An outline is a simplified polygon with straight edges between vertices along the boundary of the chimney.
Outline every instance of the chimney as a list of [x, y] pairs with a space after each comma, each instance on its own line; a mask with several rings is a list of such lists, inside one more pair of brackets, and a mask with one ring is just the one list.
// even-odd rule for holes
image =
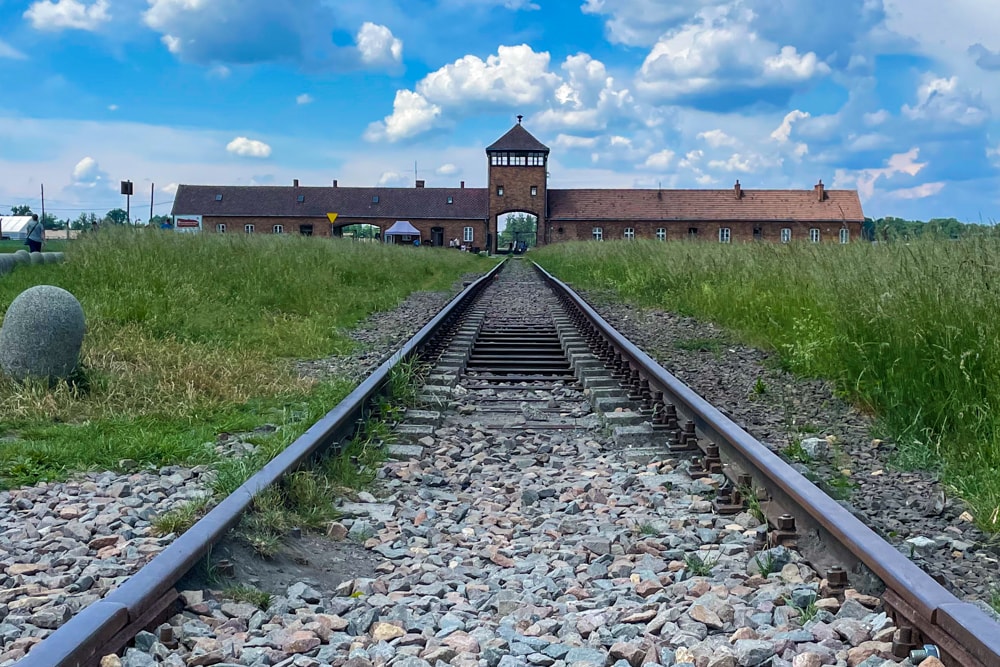
[[818, 197], [818, 201], [822, 202], [826, 199], [825, 188], [821, 180], [821, 178], [815, 187], [814, 185], [814, 190]]
[[424, 188], [425, 184], [425, 180], [416, 180], [415, 185], [416, 188]]
[[736, 182], [734, 188], [735, 195], [738, 200], [742, 198], [742, 191], [741, 186], [739, 180], [736, 180]]
[[297, 179], [293, 179], [293, 187], [297, 188], [298, 186], [299, 188], [299, 180]]
[[332, 187], [337, 188], [338, 186], [338, 181], [337, 179], [333, 179], [332, 183]]
[[465, 188], [465, 182], [464, 180], [460, 182], [460, 188], [463, 189]]

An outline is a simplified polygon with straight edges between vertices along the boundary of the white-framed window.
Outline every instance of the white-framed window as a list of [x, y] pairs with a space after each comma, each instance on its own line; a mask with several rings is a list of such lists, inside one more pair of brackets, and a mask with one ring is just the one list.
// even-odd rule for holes
[[224, 223], [217, 223], [216, 227], [216, 231], [220, 233], [224, 233], [226, 230], [226, 224]]
[[789, 243], [791, 239], [792, 235], [792, 230], [789, 228], [781, 228], [780, 233], [780, 241], [783, 243]]
[[503, 196], [504, 192], [504, 188], [503, 185], [498, 185], [497, 188], [497, 196]]
[[603, 227], [592, 227], [592, 236], [593, 240], [599, 241], [603, 241]]
[[273, 233], [276, 234], [283, 234], [284, 232], [283, 225], [278, 224], [280, 225], [274, 225], [273, 228]]
[[470, 226], [471, 227], [464, 227], [463, 232], [463, 242], [470, 243], [474, 241], [474, 228]]
[[719, 228], [719, 243], [730, 243], [731, 239], [731, 228]]
[[245, 233], [250, 234], [254, 233], [254, 225], [252, 224], [246, 224], [244, 227]]
[[635, 228], [628, 227], [624, 229], [623, 235], [624, 239], [629, 240], [634, 240], [635, 236]]
[[534, 185], [533, 185], [531, 186], [530, 187], [530, 195], [534, 197], [535, 196], [537, 196], [538, 192], [538, 187]]
[[850, 233], [848, 228], [841, 228], [839, 234], [839, 239], [841, 244], [845, 244], [849, 243], [850, 239]]
[[656, 231], [656, 239], [660, 241], [665, 241], [667, 233], [665, 228], [658, 228]]
[[811, 228], [809, 231], [809, 236], [810, 242], [815, 243], [820, 243], [820, 230], [817, 228]]

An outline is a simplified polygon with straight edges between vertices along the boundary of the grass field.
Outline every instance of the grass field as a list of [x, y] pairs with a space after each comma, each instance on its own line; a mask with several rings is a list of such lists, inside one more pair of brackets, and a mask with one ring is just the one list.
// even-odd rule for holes
[[958, 242], [933, 240], [877, 245], [736, 244], [631, 242], [559, 244], [536, 251], [533, 258], [555, 274], [582, 289], [611, 289], [626, 300], [716, 322], [740, 334], [746, 342], [775, 350], [788, 368], [802, 375], [832, 379], [843, 394], [880, 418], [881, 426], [900, 443], [899, 465], [940, 470], [943, 477], [970, 505], [978, 524], [987, 531], [1000, 532], [1000, 293], [1000, 240], [971, 239]]
[[212, 446], [219, 432], [245, 432], [265, 423], [287, 425], [280, 437], [287, 440], [329, 409], [352, 388], [346, 381], [313, 382], [296, 376], [290, 358], [316, 358], [347, 352], [353, 345], [342, 332], [377, 310], [390, 309], [415, 290], [446, 290], [464, 273], [486, 271], [493, 263], [469, 254], [304, 237], [195, 236], [126, 229], [72, 241], [64, 264], [23, 267], [0, 279], [0, 313], [23, 290], [35, 284], [53, 284], [71, 291], [82, 303], [87, 320], [80, 377], [52, 388], [38, 384], [21, 385], [0, 377], [0, 485], [7, 486], [63, 477], [70, 471], [94, 467], [116, 469], [124, 458], [144, 464], [209, 462], [215, 457]]
[[[57, 252], [64, 251], [72, 247], [73, 241], [68, 241], [64, 239], [47, 239], [43, 246], [43, 251], [48, 252]], [[10, 240], [2, 240], [0, 243], [0, 253], [12, 253], [22, 249], [27, 250], [27, 246], [22, 241]]]

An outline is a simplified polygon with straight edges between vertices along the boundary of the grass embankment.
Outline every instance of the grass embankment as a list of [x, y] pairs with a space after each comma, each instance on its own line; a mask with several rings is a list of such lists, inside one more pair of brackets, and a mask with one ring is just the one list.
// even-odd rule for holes
[[[353, 344], [341, 333], [374, 311], [393, 307], [414, 290], [447, 290], [462, 273], [487, 269], [485, 261], [469, 254], [302, 237], [182, 235], [149, 230], [111, 230], [74, 241], [66, 263], [21, 267], [0, 280], [0, 313], [23, 290], [38, 283], [65, 287], [81, 301], [87, 320], [80, 377], [51, 388], [37, 384], [21, 385], [0, 377], [0, 487], [65, 477], [68, 472], [89, 468], [118, 469], [124, 459], [142, 465], [215, 462], [214, 446], [218, 433], [246, 432], [266, 423], [281, 425], [277, 435], [259, 437], [265, 451], [283, 447], [351, 390], [348, 380], [316, 382], [296, 376], [290, 358], [316, 358], [347, 352]], [[248, 472], [232, 469], [226, 480]]]
[[940, 470], [943, 478], [968, 502], [979, 526], [988, 531], [1000, 531], [1000, 290], [1000, 240], [972, 239], [959, 242], [924, 240], [907, 244], [796, 245], [631, 242], [562, 244], [537, 251], [534, 258], [559, 277], [584, 289], [611, 289], [626, 300], [716, 322], [740, 334], [747, 343], [775, 350], [786, 367], [799, 374], [832, 379], [844, 394], [879, 417], [882, 427], [898, 441], [900, 465]]

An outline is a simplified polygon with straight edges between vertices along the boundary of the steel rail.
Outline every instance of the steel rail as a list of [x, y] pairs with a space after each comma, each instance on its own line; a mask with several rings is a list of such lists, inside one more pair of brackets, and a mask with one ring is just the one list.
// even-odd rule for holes
[[212, 545], [237, 523], [256, 495], [316, 455], [352, 436], [368, 414], [370, 401], [384, 390], [392, 371], [400, 362], [419, 352], [442, 329], [459, 317], [503, 266], [502, 262], [467, 287], [343, 400], [255, 474], [137, 572], [104, 598], [88, 606], [34, 647], [16, 665], [20, 667], [89, 667], [97, 663], [103, 655], [116, 652], [173, 600], [172, 586], [207, 554]]
[[545, 280], [562, 294], [653, 388], [657, 389], [695, 424], [697, 429], [720, 448], [729, 460], [766, 488], [778, 504], [792, 513], [824, 548], [832, 548], [847, 562], [859, 562], [875, 574], [890, 592], [890, 601], [902, 601], [893, 609], [915, 624], [924, 637], [934, 640], [946, 653], [945, 664], [990, 667], [1000, 665], [1000, 625], [973, 604], [962, 602], [858, 519], [774, 453], [671, 374], [607, 323], [592, 307], [564, 283], [534, 264]]

